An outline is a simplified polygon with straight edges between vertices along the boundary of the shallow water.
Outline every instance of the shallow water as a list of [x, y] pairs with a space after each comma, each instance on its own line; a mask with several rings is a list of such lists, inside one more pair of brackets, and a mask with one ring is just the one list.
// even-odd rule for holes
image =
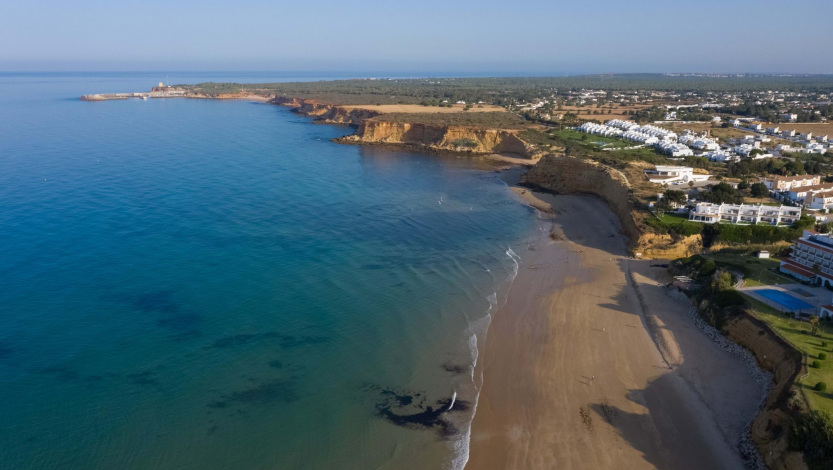
[[[464, 459], [468, 425], [476, 397], [470, 372], [477, 353], [473, 335], [486, 329], [490, 309], [517, 267], [509, 249], [520, 244], [535, 222], [529, 209], [517, 203], [494, 171], [467, 160], [331, 143], [350, 129], [313, 124], [283, 108], [256, 103], [191, 100], [135, 100], [89, 103], [76, 100], [83, 93], [146, 90], [158, 80], [154, 74], [0, 74], [0, 422], [0, 460], [2, 468], [201, 469], [224, 468], [442, 468]], [[266, 81], [263, 77], [171, 76], [173, 83], [209, 80]]]

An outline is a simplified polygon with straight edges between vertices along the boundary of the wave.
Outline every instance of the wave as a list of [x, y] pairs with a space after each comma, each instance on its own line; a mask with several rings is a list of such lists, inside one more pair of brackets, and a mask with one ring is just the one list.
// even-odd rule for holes
[[[486, 336], [494, 313], [499, 307], [499, 298], [506, 299], [507, 294], [519, 272], [521, 257], [508, 246], [505, 254], [510, 262], [508, 278], [499, 284], [497, 289], [486, 297], [489, 306], [484, 316], [469, 323], [468, 333], [469, 333], [468, 343], [472, 361], [470, 380], [474, 390], [474, 396], [472, 400], [472, 411], [464, 431], [454, 444], [454, 456], [450, 464], [451, 470], [463, 470], [469, 460], [472, 424], [476, 413], [484, 377], [483, 371], [477, 369], [478, 362], [481, 352], [480, 343], [485, 347]], [[453, 394], [449, 410], [452, 408], [457, 396], [456, 390]]]

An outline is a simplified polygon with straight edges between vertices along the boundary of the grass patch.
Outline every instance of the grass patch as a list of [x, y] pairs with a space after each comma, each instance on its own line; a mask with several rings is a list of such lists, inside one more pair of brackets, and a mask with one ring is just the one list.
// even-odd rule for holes
[[[746, 296], [755, 315], [769, 325], [800, 351], [806, 354], [808, 362], [819, 361], [821, 368], [808, 367], [808, 375], [800, 381], [799, 386], [803, 389], [809, 400], [812, 408], [833, 414], [833, 393], [826, 391], [818, 391], [813, 388], [819, 382], [833, 384], [833, 361], [829, 358], [833, 350], [833, 325], [829, 322], [821, 322], [817, 336], [810, 335], [811, 327], [809, 323], [787, 317], [768, 306], [750, 297]], [[828, 358], [823, 360], [818, 357], [821, 352], [827, 354]], [[826, 347], [820, 346], [823, 341], [828, 342]]]
[[772, 258], [764, 259], [758, 258], [753, 255], [729, 253], [718, 253], [708, 256], [712, 259], [720, 266], [743, 273], [747, 286], [776, 285], [795, 283], [796, 281], [771, 271], [773, 269], [777, 269], [780, 264], [780, 260]]

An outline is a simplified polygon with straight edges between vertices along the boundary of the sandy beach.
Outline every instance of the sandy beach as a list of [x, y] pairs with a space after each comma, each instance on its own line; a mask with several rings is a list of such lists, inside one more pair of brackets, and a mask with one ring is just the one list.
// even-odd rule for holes
[[721, 350], [694, 327], [688, 316], [688, 305], [667, 295], [657, 284], [667, 282], [666, 269], [650, 266], [658, 262], [628, 260], [625, 239], [620, 233], [618, 221], [601, 199], [585, 196], [557, 196], [537, 194], [522, 188], [512, 188], [519, 197], [541, 211], [540, 234], [524, 249], [517, 251], [522, 259], [519, 273], [492, 322], [486, 339], [484, 361], [478, 366], [484, 380], [472, 429], [470, 458], [466, 469], [743, 469], [736, 443], [745, 425], [754, 415], [761, 391], [741, 360]]

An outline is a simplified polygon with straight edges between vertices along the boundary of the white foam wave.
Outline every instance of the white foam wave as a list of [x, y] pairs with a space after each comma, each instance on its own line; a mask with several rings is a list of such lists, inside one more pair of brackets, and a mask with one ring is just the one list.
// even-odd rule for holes
[[[513, 251], [511, 247], [507, 247], [506, 254], [511, 262], [510, 273], [502, 288], [493, 292], [486, 297], [489, 306], [485, 316], [469, 323], [469, 335], [468, 344], [472, 360], [471, 375], [471, 382], [475, 389], [470, 420], [463, 435], [454, 442], [454, 456], [449, 467], [454, 470], [463, 470], [469, 460], [472, 423], [477, 410], [480, 392], [483, 382], [483, 371], [476, 375], [477, 366], [480, 353], [478, 345], [479, 340], [485, 344], [486, 335], [495, 311], [498, 307], [498, 291], [507, 292], [519, 273], [521, 257]], [[455, 390], [449, 410], [453, 405], [456, 399], [456, 392]]]

